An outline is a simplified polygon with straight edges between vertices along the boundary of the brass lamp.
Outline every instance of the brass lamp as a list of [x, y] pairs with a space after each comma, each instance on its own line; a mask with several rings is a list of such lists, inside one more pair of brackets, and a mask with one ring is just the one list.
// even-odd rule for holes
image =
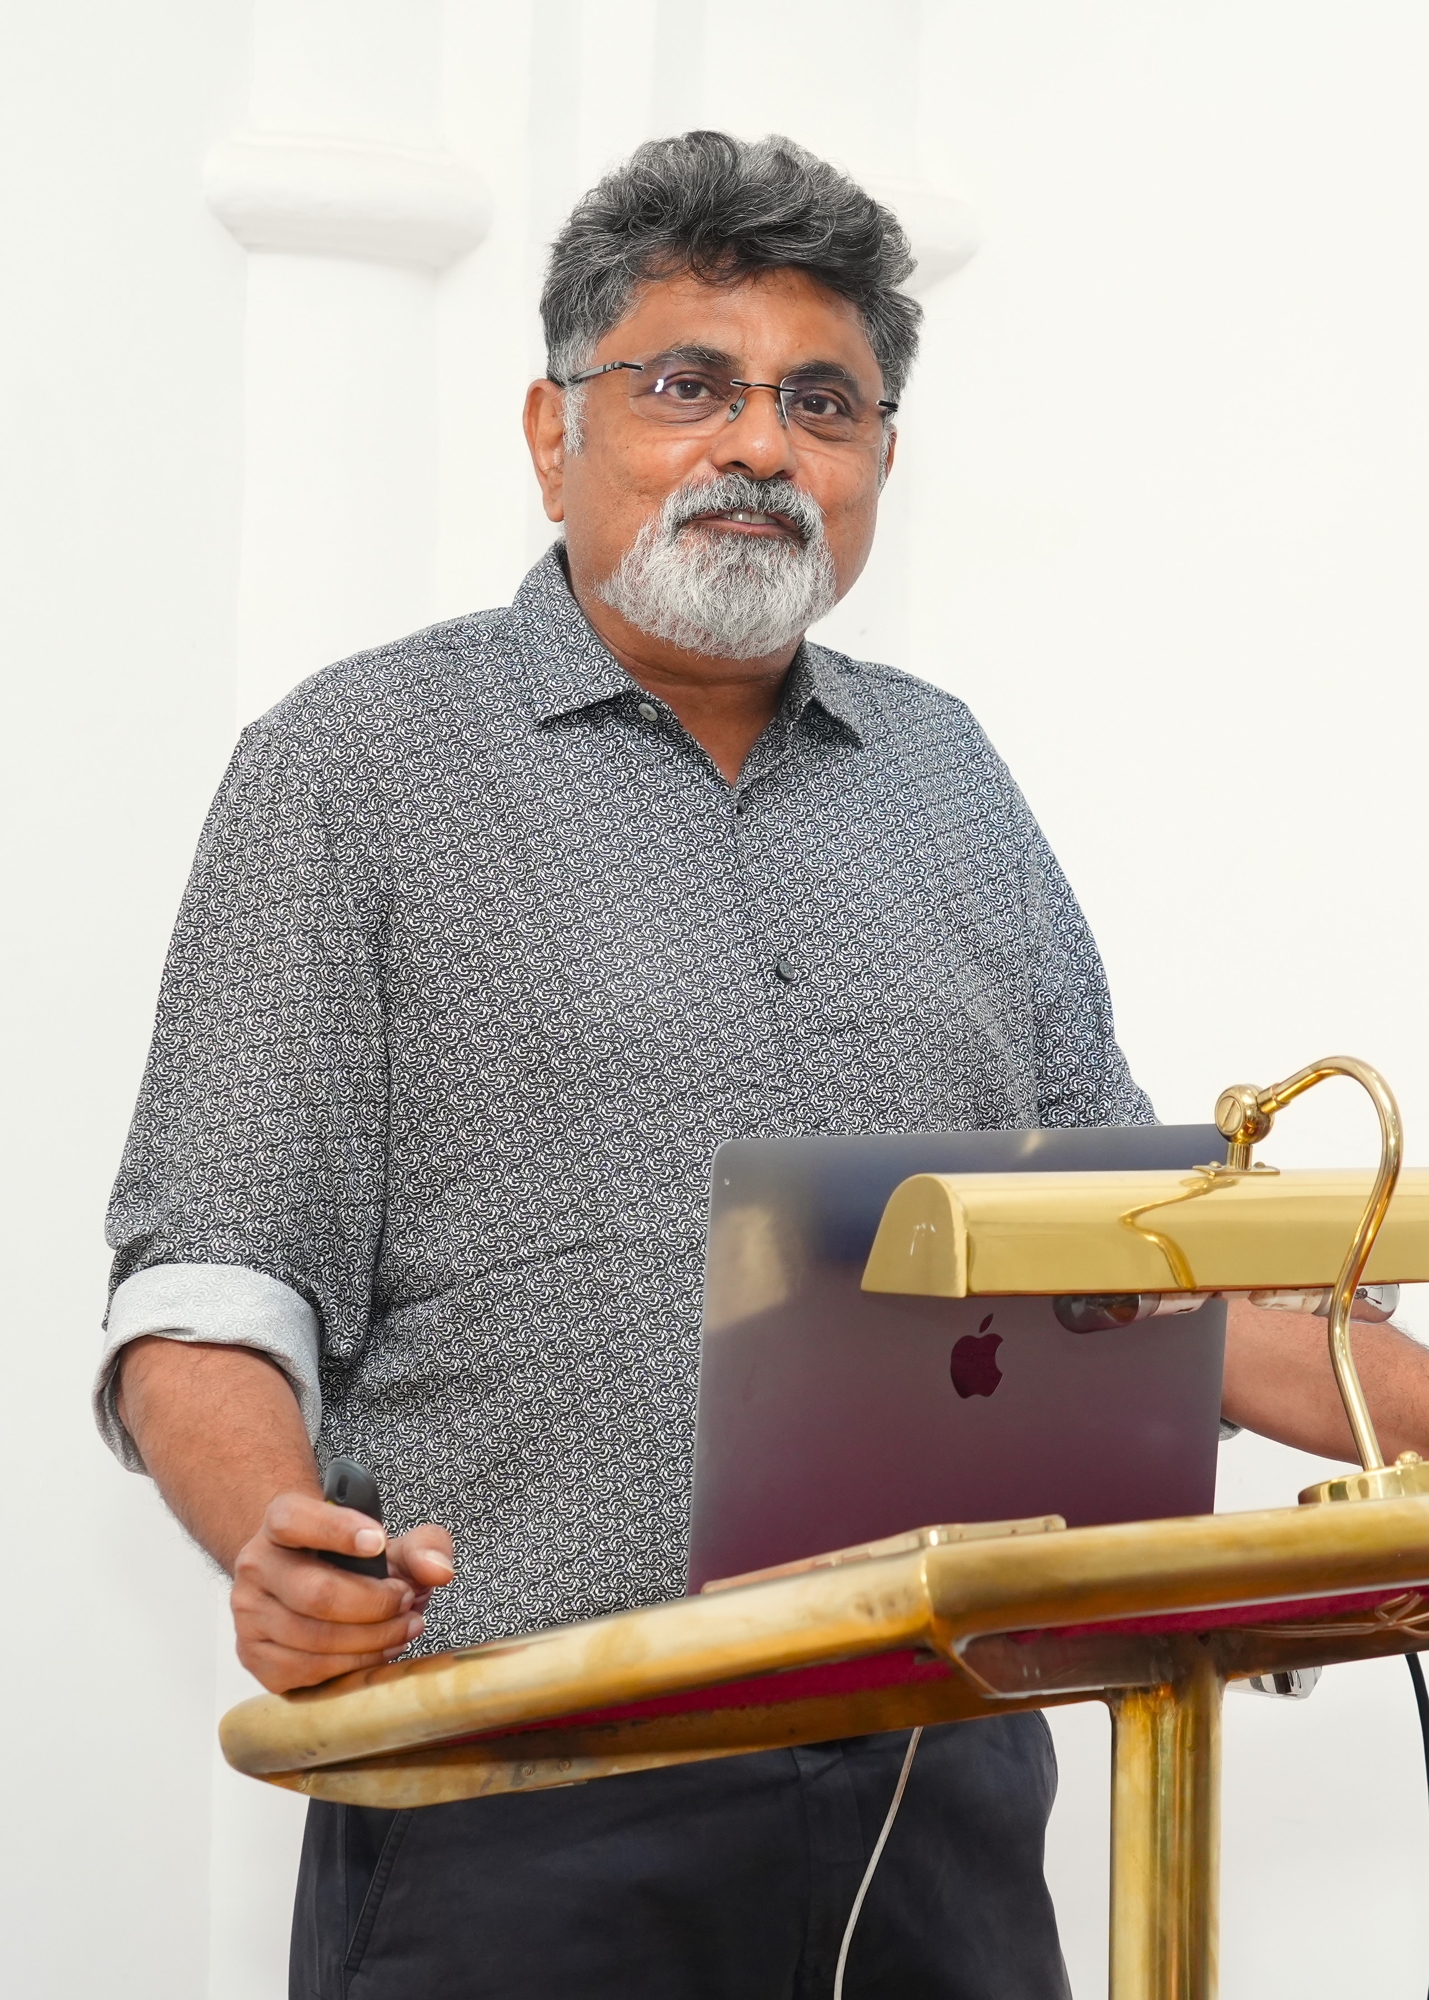
[[[1228, 1142], [1227, 1158], [1184, 1175], [1167, 1171], [996, 1175], [917, 1174], [899, 1185], [886, 1206], [862, 1279], [865, 1290], [946, 1297], [1004, 1294], [1199, 1294], [1331, 1287], [1328, 1331], [1331, 1360], [1363, 1469], [1305, 1489], [1302, 1502], [1398, 1498], [1429, 1494], [1429, 1467], [1412, 1451], [1386, 1466], [1355, 1366], [1350, 1337], [1351, 1311], [1361, 1281], [1404, 1283], [1429, 1280], [1429, 1171], [1402, 1171], [1402, 1127], [1394, 1096], [1377, 1070], [1355, 1058], [1330, 1055], [1269, 1087], [1233, 1085], [1218, 1097], [1215, 1123]], [[1332, 1075], [1351, 1077], [1370, 1094], [1380, 1122], [1381, 1156], [1373, 1177], [1350, 1171], [1283, 1171], [1254, 1161], [1252, 1148], [1269, 1134], [1277, 1111]]]

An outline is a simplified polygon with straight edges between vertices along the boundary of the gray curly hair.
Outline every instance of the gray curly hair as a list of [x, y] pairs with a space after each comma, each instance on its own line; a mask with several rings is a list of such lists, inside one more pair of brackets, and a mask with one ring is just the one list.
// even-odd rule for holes
[[[686, 271], [718, 284], [770, 269], [797, 268], [858, 307], [890, 401], [898, 401], [917, 350], [922, 308], [900, 287], [915, 267], [910, 244], [896, 217], [839, 170], [786, 138], [775, 135], [750, 143], [722, 132], [701, 130], [645, 143], [580, 200], [553, 244], [540, 303], [551, 379], [562, 384], [588, 364], [599, 339], [623, 317], [642, 282]], [[582, 394], [568, 389], [566, 407], [567, 444], [579, 450]]]

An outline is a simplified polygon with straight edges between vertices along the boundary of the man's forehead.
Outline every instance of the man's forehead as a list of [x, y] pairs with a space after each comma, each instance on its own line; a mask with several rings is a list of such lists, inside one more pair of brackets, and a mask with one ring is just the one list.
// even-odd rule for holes
[[857, 307], [801, 271], [780, 269], [724, 282], [707, 282], [688, 272], [645, 281], [624, 317], [597, 344], [596, 359], [627, 358], [622, 350], [636, 343], [644, 353], [672, 352], [718, 364], [745, 364], [755, 356], [786, 373], [795, 368], [820, 364], [877, 380], [880, 374]]

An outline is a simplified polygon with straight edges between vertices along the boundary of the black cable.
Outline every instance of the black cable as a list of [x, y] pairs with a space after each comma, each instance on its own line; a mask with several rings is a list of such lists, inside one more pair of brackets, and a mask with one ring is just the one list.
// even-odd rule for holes
[[1417, 1653], [1407, 1653], [1405, 1659], [1413, 1684], [1424, 1750], [1426, 1773], [1426, 1782], [1429, 1782], [1429, 1691], [1426, 1687], [1424, 1673]]
[[1413, 1685], [1422, 1738], [1426, 1772], [1426, 1782], [1429, 1782], [1429, 1692], [1426, 1688], [1425, 1678], [1418, 1654], [1409, 1652], [1405, 1657]]

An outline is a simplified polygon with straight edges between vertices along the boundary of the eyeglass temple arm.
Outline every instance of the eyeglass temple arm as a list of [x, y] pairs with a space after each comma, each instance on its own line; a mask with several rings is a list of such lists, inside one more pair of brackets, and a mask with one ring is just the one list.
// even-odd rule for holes
[[551, 375], [551, 380], [561, 387], [569, 387], [616, 370], [627, 369], [642, 373], [645, 365], [629, 361], [612, 361], [575, 374], [563, 380]]

